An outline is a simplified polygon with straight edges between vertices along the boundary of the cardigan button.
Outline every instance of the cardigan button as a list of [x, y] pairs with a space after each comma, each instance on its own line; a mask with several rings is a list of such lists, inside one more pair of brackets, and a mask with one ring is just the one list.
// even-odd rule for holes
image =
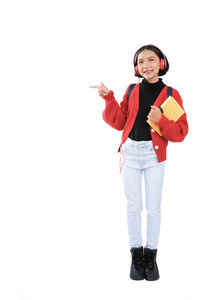
[[150, 131], [155, 132], [155, 130], [153, 129]]
[[160, 148], [159, 147], [157, 144], [155, 147], [156, 150]]

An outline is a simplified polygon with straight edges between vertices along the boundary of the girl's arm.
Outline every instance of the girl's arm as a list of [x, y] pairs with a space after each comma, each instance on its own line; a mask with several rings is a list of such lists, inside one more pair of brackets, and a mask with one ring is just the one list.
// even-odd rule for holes
[[114, 94], [112, 90], [110, 90], [108, 94], [102, 97], [105, 99], [105, 108], [102, 114], [103, 120], [108, 124], [115, 129], [120, 130], [122, 130], [123, 129], [127, 119], [128, 103], [127, 97], [128, 89], [130, 87], [128, 87], [123, 97], [123, 99], [121, 103], [119, 105], [118, 103], [115, 99]]
[[[162, 115], [160, 120], [156, 123], [160, 128], [160, 130], [164, 138], [165, 138], [169, 141], [174, 142], [179, 142], [183, 141], [188, 132], [188, 125], [186, 113], [185, 113], [175, 122], [173, 121], [168, 119], [164, 114]], [[182, 108], [183, 108], [183, 102], [181, 97], [177, 90], [173, 89], [173, 96]]]

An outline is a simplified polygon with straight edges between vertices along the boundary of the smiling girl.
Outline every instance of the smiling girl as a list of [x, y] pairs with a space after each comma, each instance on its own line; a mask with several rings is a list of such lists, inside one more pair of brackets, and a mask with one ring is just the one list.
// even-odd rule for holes
[[[179, 142], [183, 141], [188, 132], [188, 126], [186, 112], [175, 122], [167, 118], [164, 114], [160, 106], [168, 97], [168, 88], [159, 77], [165, 75], [170, 67], [167, 58], [159, 48], [153, 45], [146, 45], [137, 50], [134, 57], [134, 62], [135, 76], [143, 78], [142, 82], [135, 85], [130, 94], [130, 84], [127, 88], [120, 106], [115, 99], [113, 91], [108, 89], [101, 81], [101, 85], [91, 86], [93, 88], [98, 88], [99, 95], [105, 100], [105, 109], [103, 113], [103, 118], [109, 125], [118, 130], [123, 130], [121, 143], [118, 150], [124, 155], [124, 162], [122, 168], [122, 173], [125, 195], [127, 199], [127, 219], [130, 251], [132, 256], [130, 275], [131, 279], [136, 280], [140, 280], [145, 279], [151, 281], [159, 279], [159, 272], [156, 260], [158, 242], [159, 238], [161, 218], [161, 203], [165, 164], [168, 141], [175, 142]], [[144, 175], [146, 199], [147, 221], [146, 244], [143, 249], [142, 232], [142, 222], [141, 218], [142, 206], [142, 174]], [[172, 89], [172, 95], [182, 108], [183, 106], [182, 98], [176, 89]], [[159, 126], [162, 136], [161, 136], [146, 122], [148, 119]]]

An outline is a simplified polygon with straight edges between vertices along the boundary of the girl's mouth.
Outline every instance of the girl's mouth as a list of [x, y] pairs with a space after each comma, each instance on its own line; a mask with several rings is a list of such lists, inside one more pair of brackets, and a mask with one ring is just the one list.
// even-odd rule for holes
[[153, 71], [151, 70], [145, 70], [144, 73], [148, 75], [149, 74]]

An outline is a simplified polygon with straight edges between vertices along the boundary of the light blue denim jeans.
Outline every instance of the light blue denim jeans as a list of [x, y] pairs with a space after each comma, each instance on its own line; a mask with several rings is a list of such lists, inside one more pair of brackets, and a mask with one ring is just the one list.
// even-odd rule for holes
[[165, 161], [159, 163], [151, 140], [149, 141], [134, 141], [128, 138], [122, 146], [121, 151], [124, 157], [124, 162], [122, 168], [122, 175], [125, 194], [127, 201], [127, 220], [130, 248], [143, 246], [142, 235], [142, 223], [141, 214], [143, 206], [142, 205], [142, 174], [144, 174], [146, 204], [147, 220], [146, 243], [145, 247], [152, 249], [157, 249], [158, 242], [159, 238], [161, 218], [161, 205], [162, 191], [164, 176]]

